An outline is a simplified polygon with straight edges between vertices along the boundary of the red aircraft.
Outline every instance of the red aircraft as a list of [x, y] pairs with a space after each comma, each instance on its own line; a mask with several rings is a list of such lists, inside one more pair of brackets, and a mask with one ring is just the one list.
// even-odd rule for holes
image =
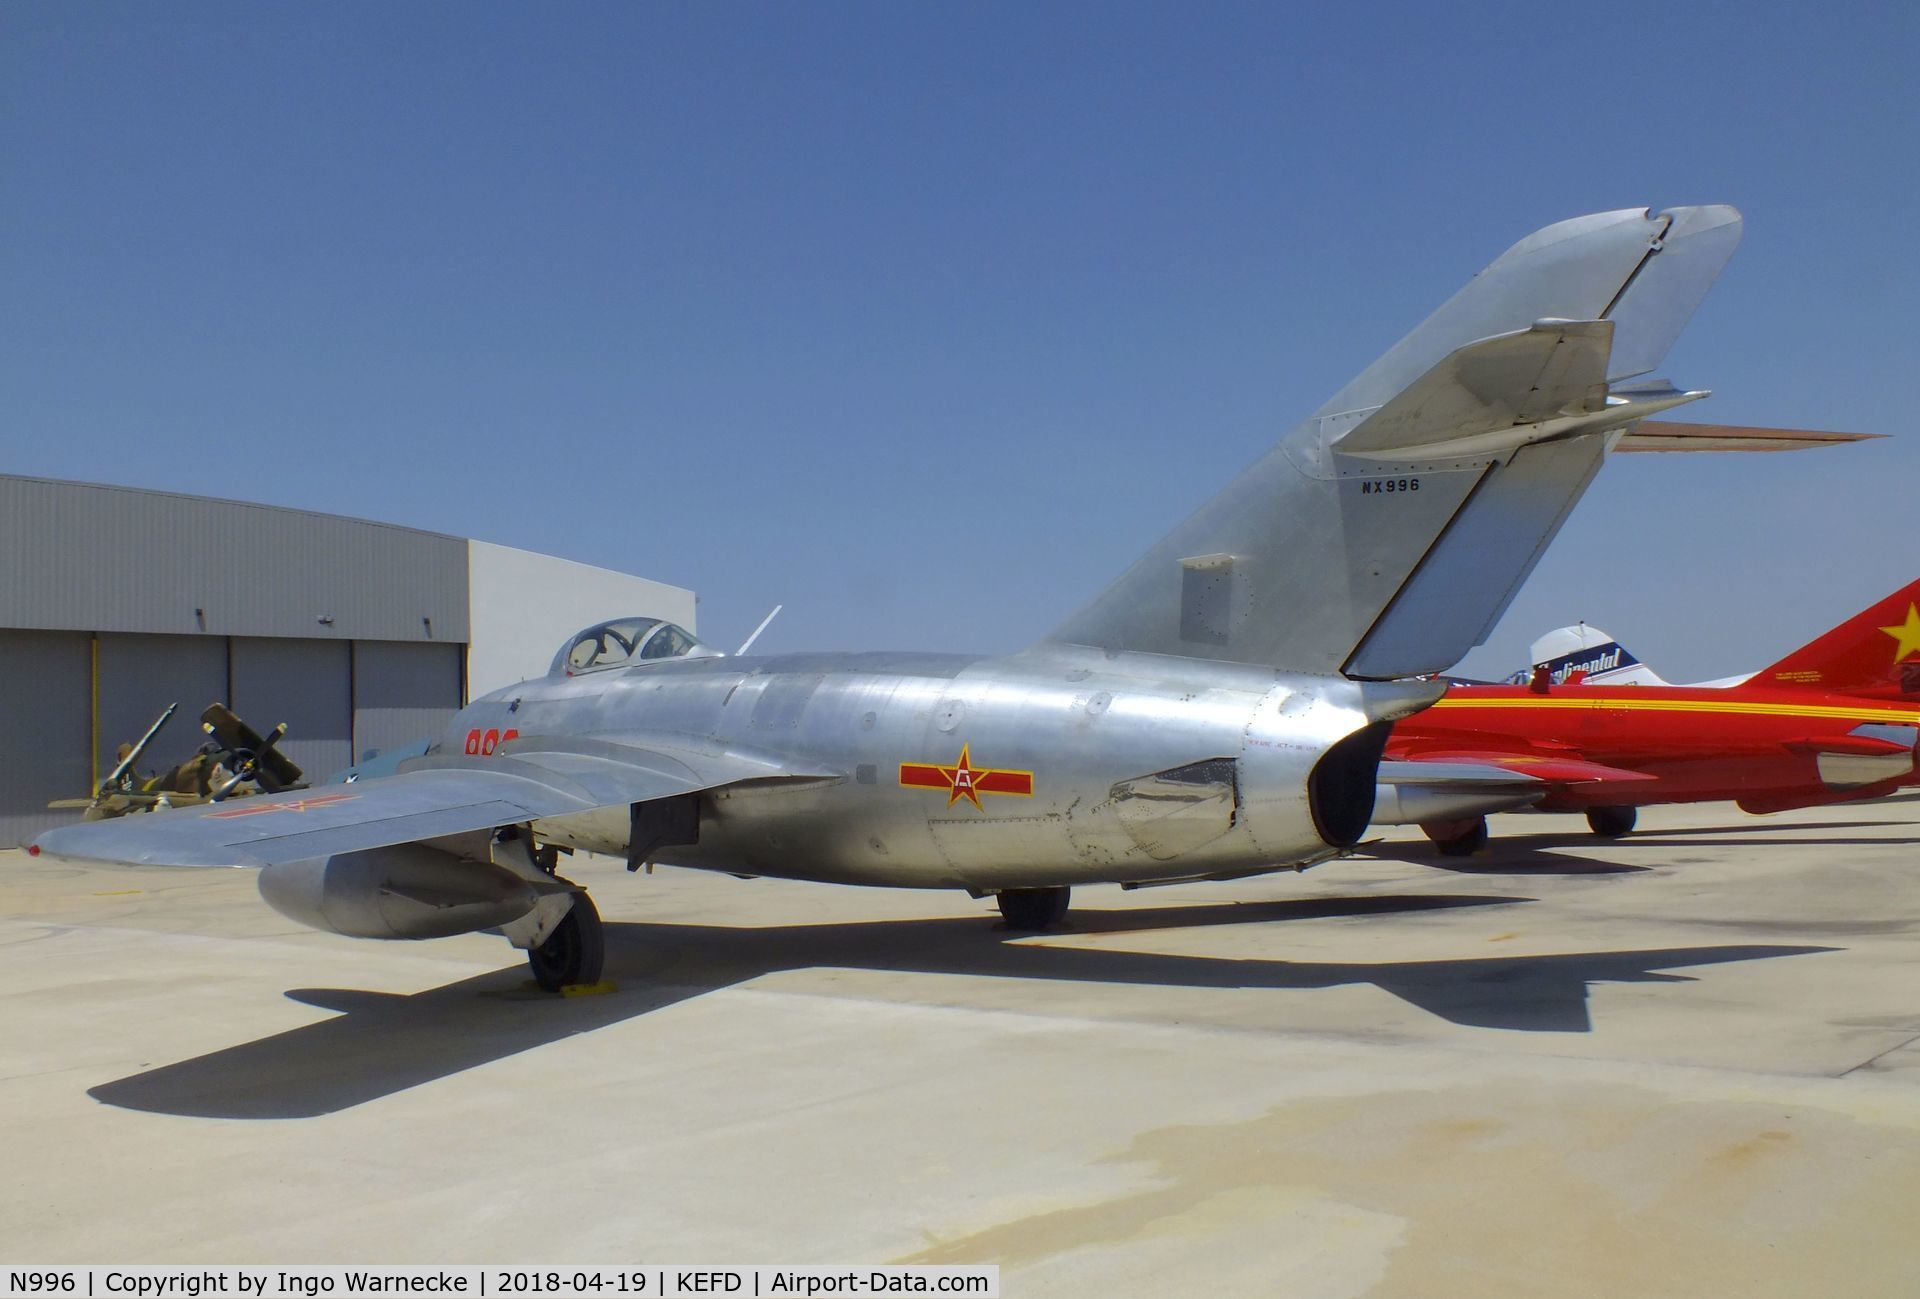
[[[1471, 854], [1487, 842], [1486, 813], [1519, 808], [1584, 812], [1594, 833], [1610, 839], [1630, 832], [1641, 804], [1731, 800], [1751, 814], [1877, 797], [1915, 783], [1920, 727], [1920, 581], [1915, 581], [1762, 671], [1742, 679], [1693, 687], [1659, 683], [1616, 644], [1586, 647], [1535, 667], [1530, 684], [1456, 685], [1431, 708], [1396, 724], [1382, 766], [1376, 824], [1417, 824], [1449, 855]], [[1630, 675], [1650, 684], [1596, 684], [1588, 677]]]

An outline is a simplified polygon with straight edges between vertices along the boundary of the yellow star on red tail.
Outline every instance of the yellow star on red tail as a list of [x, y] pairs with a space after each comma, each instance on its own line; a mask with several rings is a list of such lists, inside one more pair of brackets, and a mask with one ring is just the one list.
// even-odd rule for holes
[[1896, 639], [1894, 662], [1899, 663], [1920, 651], [1920, 609], [1911, 601], [1904, 622], [1879, 628], [1882, 632]]

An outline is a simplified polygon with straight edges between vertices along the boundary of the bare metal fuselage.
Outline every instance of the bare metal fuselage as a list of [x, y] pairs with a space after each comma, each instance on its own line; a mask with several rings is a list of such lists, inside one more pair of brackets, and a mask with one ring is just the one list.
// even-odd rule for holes
[[[702, 795], [698, 842], [659, 853], [672, 864], [750, 874], [869, 885], [992, 890], [1086, 882], [1137, 883], [1249, 872], [1322, 856], [1342, 837], [1310, 794], [1309, 777], [1330, 746], [1378, 721], [1409, 713], [1439, 693], [1426, 683], [1366, 683], [1184, 658], [1051, 646], [1000, 659], [913, 654], [827, 654], [681, 660], [523, 683], [477, 700], [456, 717], [439, 747], [458, 754], [477, 732], [598, 738], [673, 734], [798, 761], [830, 776], [739, 784]], [[591, 851], [626, 854], [629, 810], [621, 807], [555, 818], [534, 825], [541, 839]]]

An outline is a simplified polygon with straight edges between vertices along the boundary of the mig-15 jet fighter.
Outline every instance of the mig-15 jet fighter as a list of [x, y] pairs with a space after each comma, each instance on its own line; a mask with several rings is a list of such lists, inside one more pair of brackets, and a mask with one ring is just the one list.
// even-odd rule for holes
[[1614, 839], [1633, 830], [1639, 806], [1732, 800], [1745, 812], [1760, 814], [1884, 796], [1920, 784], [1920, 581], [1911, 582], [1765, 669], [1692, 686], [1667, 684], [1618, 643], [1587, 627], [1561, 628], [1535, 643], [1535, 665], [1528, 684], [1456, 685], [1435, 706], [1397, 725], [1387, 747], [1382, 780], [1426, 762], [1452, 771], [1448, 785], [1397, 785], [1380, 790], [1375, 824], [1417, 823], [1446, 855], [1470, 855], [1488, 842], [1487, 813], [1523, 809], [1584, 812], [1594, 833]]
[[[1520, 241], [1039, 643], [1000, 658], [912, 652], [722, 656], [674, 625], [627, 618], [589, 629], [560, 647], [549, 674], [472, 701], [423, 755], [347, 785], [48, 831], [34, 850], [109, 863], [256, 866], [265, 900], [291, 919], [332, 933], [397, 940], [496, 930], [527, 952], [535, 977], [548, 988], [598, 979], [604, 950], [597, 912], [583, 889], [553, 873], [558, 848], [756, 876], [959, 891], [995, 899], [1010, 926], [1040, 929], [1062, 918], [1072, 885], [1228, 879], [1317, 862], [1351, 849], [1370, 824], [1381, 755], [1392, 725], [1442, 696], [1441, 673], [1483, 639], [1616, 442], [1638, 434], [1687, 445], [1687, 427], [1642, 421], [1707, 394], [1649, 378], [1736, 246], [1742, 221], [1731, 207], [1602, 212], [1552, 225]], [[1177, 429], [1169, 454], [1201, 453], [1204, 435]], [[1446, 764], [1417, 764], [1410, 781], [1446, 781]]]

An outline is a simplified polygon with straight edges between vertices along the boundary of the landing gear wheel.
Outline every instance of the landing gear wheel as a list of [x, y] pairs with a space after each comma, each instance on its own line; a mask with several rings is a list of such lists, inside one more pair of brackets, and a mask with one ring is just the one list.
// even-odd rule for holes
[[557, 993], [567, 986], [600, 982], [604, 964], [604, 931], [597, 909], [586, 893], [575, 894], [571, 910], [542, 943], [528, 950], [528, 962], [534, 978], [542, 990]]
[[1468, 820], [1421, 827], [1444, 856], [1461, 857], [1470, 856], [1484, 848], [1489, 840], [1489, 830], [1484, 816]]
[[1637, 808], [1630, 806], [1593, 807], [1586, 812], [1586, 819], [1593, 833], [1601, 838], [1616, 839], [1625, 836], [1634, 829], [1637, 819]]
[[1070, 887], [1051, 887], [1003, 890], [997, 896], [997, 904], [1010, 930], [1041, 931], [1060, 923], [1067, 913], [1070, 899]]

